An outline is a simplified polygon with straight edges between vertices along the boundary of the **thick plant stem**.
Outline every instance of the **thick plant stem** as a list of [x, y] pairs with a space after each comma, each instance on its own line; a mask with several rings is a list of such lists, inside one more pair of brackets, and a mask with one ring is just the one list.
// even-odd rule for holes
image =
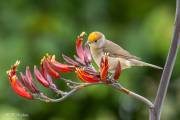
[[150, 111], [150, 120], [160, 120], [162, 109], [163, 104], [165, 97], [167, 93], [167, 88], [168, 90], [169, 83], [172, 73], [176, 59], [177, 54], [178, 52], [179, 44], [180, 24], [180, 0], [176, 0], [176, 10], [175, 21], [175, 25], [173, 37], [170, 49], [169, 50], [168, 56], [166, 62], [162, 75], [158, 89], [158, 91], [155, 100], [154, 104], [154, 108], [151, 110]]
[[155, 113], [154, 110], [154, 108], [149, 108], [149, 120], [156, 120], [154, 113]]
[[144, 103], [145, 103], [145, 106], [146, 104], [149, 108], [150, 109], [154, 108], [154, 106], [152, 102], [146, 98], [136, 93], [125, 88], [119, 83], [112, 83], [114, 84], [109, 84], [114, 88], [115, 88], [121, 92], [126, 94], [127, 95], [132, 97]]

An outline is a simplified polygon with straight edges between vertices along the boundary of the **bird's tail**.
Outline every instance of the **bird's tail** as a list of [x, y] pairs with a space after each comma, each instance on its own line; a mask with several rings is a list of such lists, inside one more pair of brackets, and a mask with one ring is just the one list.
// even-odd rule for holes
[[163, 69], [163, 68], [156, 65], [150, 64], [139, 60], [133, 59], [130, 60], [132, 64], [132, 66], [146, 66], [158, 69]]

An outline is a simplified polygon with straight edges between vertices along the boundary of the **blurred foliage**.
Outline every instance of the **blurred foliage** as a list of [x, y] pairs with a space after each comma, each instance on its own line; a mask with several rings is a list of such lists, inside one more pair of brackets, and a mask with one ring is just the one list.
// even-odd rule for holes
[[[1, 0], [0, 5], [0, 82], [0, 120], [11, 120], [22, 119], [29, 120], [34, 119], [63, 120], [143, 120], [148, 118], [148, 111], [144, 105], [133, 99], [120, 93], [114, 89], [103, 86], [97, 86], [88, 88], [78, 93], [65, 101], [61, 103], [44, 103], [37, 101], [29, 101], [21, 98], [12, 92], [8, 81], [5, 72], [17, 59], [22, 60], [21, 64], [20, 71], [25, 69], [25, 65], [29, 65], [32, 69], [34, 64], [39, 64], [41, 57], [47, 52], [56, 55], [59, 60], [63, 60], [60, 56], [62, 52], [70, 56], [73, 56], [75, 48], [75, 39], [77, 35], [83, 31], [89, 32], [94, 31], [100, 31], [104, 33], [108, 39], [111, 39], [132, 53], [140, 57], [147, 62], [162, 66], [164, 65], [173, 31], [173, 24], [175, 9], [175, 1], [165, 0], [133, 0], [129, 1], [125, 0], [54, 0]], [[123, 71], [120, 81], [125, 86], [130, 89], [153, 100], [155, 96], [162, 71], [149, 68], [134, 68]], [[180, 117], [180, 78], [179, 74], [180, 68], [180, 62], [177, 62], [173, 74], [170, 86], [162, 115], [162, 120], [178, 120]], [[61, 87], [61, 82], [57, 80], [58, 87]], [[75, 78], [72, 73], [69, 78], [73, 79]], [[177, 61], [179, 61], [180, 57], [178, 54]], [[42, 86], [41, 88], [46, 91]]]

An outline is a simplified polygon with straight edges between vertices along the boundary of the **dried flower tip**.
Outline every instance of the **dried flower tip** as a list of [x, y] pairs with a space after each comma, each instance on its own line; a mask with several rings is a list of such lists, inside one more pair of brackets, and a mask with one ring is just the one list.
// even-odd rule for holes
[[69, 64], [73, 65], [74, 66], [79, 66], [79, 63], [75, 61], [69, 57], [63, 54], [62, 55], [63, 59]]

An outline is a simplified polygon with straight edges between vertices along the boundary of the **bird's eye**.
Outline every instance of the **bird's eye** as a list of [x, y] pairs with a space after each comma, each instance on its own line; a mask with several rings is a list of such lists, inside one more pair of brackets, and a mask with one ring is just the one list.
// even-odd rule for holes
[[97, 43], [97, 40], [93, 41], [96, 43]]

